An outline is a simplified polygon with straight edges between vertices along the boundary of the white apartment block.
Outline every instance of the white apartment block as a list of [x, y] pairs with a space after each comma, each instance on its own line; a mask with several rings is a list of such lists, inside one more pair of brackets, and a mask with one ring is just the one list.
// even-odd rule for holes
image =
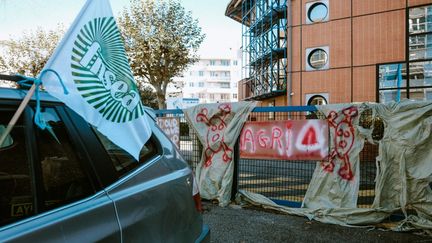
[[171, 97], [184, 98], [198, 98], [200, 103], [234, 102], [238, 101], [238, 90], [237, 83], [241, 78], [241, 52], [234, 53], [233, 57], [222, 57], [202, 58], [184, 72], [183, 77], [178, 77], [174, 78], [174, 83], [169, 85], [167, 91], [167, 98]]

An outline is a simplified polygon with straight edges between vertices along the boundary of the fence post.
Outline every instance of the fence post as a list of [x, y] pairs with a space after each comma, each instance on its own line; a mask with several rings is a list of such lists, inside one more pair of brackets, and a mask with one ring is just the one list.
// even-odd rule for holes
[[234, 165], [233, 180], [231, 194], [231, 200], [235, 200], [236, 195], [238, 191], [239, 170], [240, 156], [239, 148], [239, 144], [240, 138], [238, 137], [235, 144], [234, 149], [234, 156], [233, 161]]

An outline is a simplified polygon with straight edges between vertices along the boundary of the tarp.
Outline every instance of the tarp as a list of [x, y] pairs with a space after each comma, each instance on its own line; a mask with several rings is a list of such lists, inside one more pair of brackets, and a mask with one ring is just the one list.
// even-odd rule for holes
[[230, 201], [232, 187], [234, 167], [233, 168], [234, 147], [243, 125], [252, 109], [256, 106], [257, 102], [237, 102], [235, 103], [227, 103], [205, 104], [197, 105], [183, 110], [186, 118], [189, 124], [196, 132], [203, 147], [202, 157], [195, 171], [196, 177], [199, 187], [201, 197], [210, 200], [218, 200], [220, 206], [226, 206]]
[[[432, 178], [432, 102], [410, 101], [406, 100], [398, 103], [380, 104], [353, 104], [317, 106], [318, 110], [326, 115], [329, 123], [331, 139], [330, 151], [334, 153], [327, 162], [319, 162], [316, 168], [303, 203], [303, 208], [291, 208], [279, 205], [261, 195], [245, 191], [240, 191], [239, 198], [250, 203], [296, 215], [302, 215], [323, 222], [344, 225], [373, 225], [381, 222], [396, 211], [401, 210], [405, 213], [406, 218], [390, 229], [400, 231], [416, 229], [432, 229], [432, 191], [429, 184]], [[368, 129], [359, 126], [359, 118], [365, 110], [371, 111], [371, 122], [380, 117], [384, 124], [384, 132], [383, 137], [379, 142], [379, 155], [377, 159], [377, 172], [375, 190], [375, 197], [372, 208], [356, 208], [356, 200], [358, 193], [358, 181], [360, 176], [359, 161], [358, 157], [365, 139], [372, 140], [371, 134], [374, 124]], [[406, 209], [414, 209], [417, 214], [412, 214]]]
[[419, 102], [405, 101], [400, 103], [393, 103], [386, 105], [375, 105], [374, 108], [377, 116], [383, 120], [385, 124], [385, 130], [383, 139], [379, 143], [380, 147], [378, 160], [379, 164], [377, 174], [375, 199], [373, 205], [374, 208], [382, 207], [387, 208], [401, 208], [407, 216], [407, 209], [413, 209], [417, 212], [417, 216], [413, 215], [409, 216], [399, 228], [405, 230], [413, 228], [432, 229], [432, 191], [429, 184], [432, 178], [432, 102]]
[[330, 141], [329, 158], [323, 162], [318, 163], [307, 191], [303, 203], [303, 207], [310, 208], [356, 208], [359, 188], [360, 169], [359, 166], [359, 152], [363, 149], [365, 137], [359, 131], [358, 126], [360, 118], [360, 114], [363, 110], [362, 106], [348, 105], [330, 105], [328, 106], [321, 106], [317, 108], [326, 116], [329, 127]]

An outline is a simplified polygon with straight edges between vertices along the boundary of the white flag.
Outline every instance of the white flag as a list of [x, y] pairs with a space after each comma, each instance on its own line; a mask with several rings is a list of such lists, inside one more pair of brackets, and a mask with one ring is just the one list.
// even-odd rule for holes
[[55, 75], [49, 72], [44, 75], [42, 81], [46, 89], [50, 94], [63, 102], [80, 115], [114, 143], [125, 150], [138, 159], [140, 151], [145, 142], [149, 139], [151, 132], [148, 121], [148, 116], [145, 112], [128, 62], [122, 40], [108, 0], [88, 0], [59, 45], [44, 68], [56, 71], [62, 79], [69, 93], [64, 95], [63, 89]]

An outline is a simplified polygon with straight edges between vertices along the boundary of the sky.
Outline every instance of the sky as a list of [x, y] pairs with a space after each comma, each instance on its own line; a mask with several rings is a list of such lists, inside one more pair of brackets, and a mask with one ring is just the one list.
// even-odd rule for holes
[[[86, 0], [0, 0], [0, 41], [18, 36], [25, 31], [30, 31], [40, 27], [48, 30], [56, 28], [58, 24], [63, 24], [67, 29], [84, 4]], [[202, 57], [216, 57], [229, 55], [229, 49], [237, 50], [241, 45], [241, 24], [225, 16], [224, 13], [229, 0], [179, 0], [185, 9], [192, 12], [192, 16], [198, 20], [199, 24], [206, 36], [206, 38], [200, 48], [199, 53]], [[123, 8], [129, 6], [129, 0], [110, 0], [114, 15], [117, 16], [121, 12]]]

